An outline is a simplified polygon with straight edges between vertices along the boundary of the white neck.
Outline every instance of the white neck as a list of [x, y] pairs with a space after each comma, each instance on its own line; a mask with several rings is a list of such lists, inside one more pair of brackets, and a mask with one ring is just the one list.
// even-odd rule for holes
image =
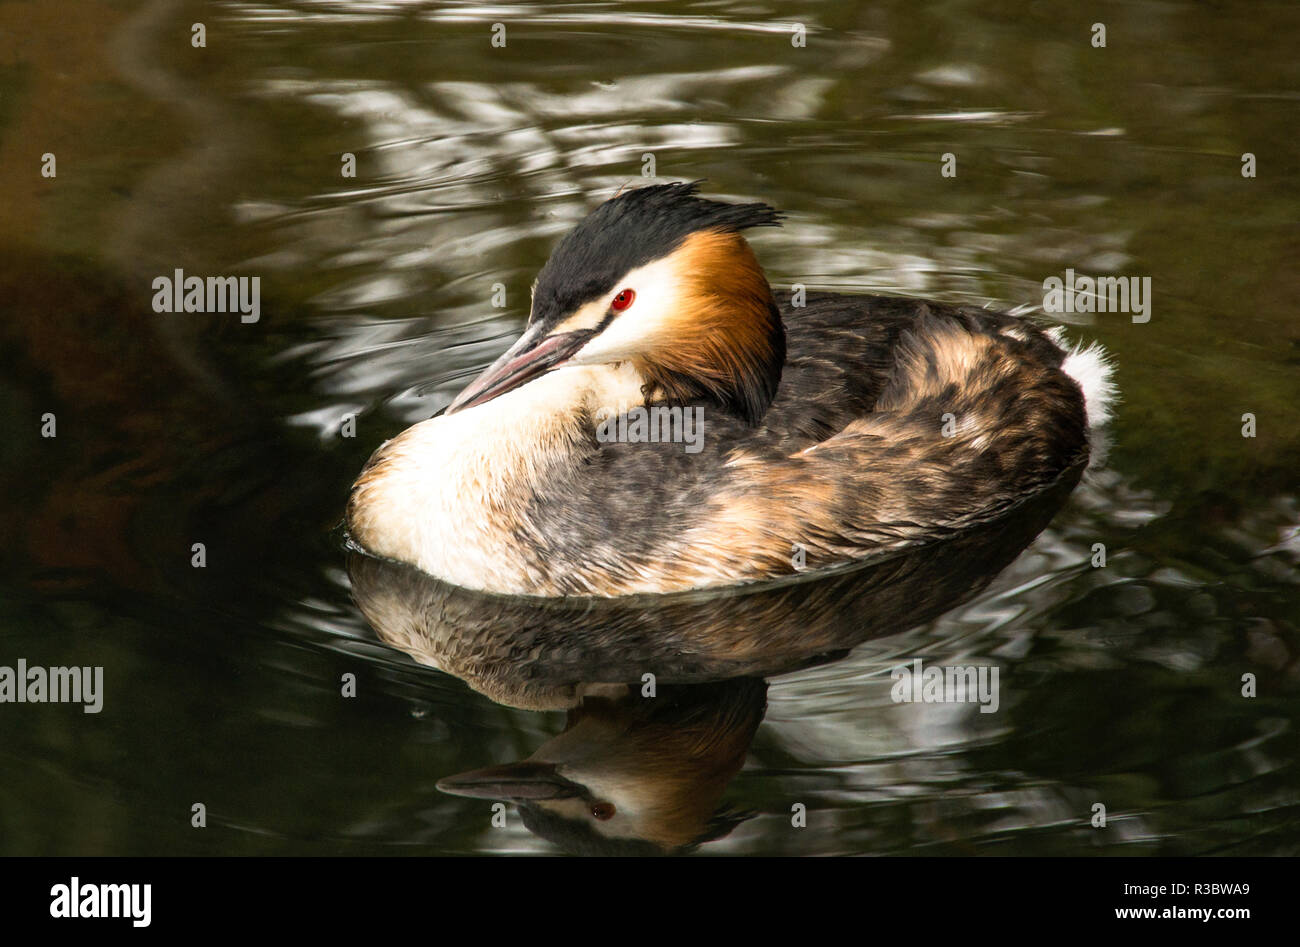
[[601, 410], [621, 414], [644, 403], [641, 376], [626, 363], [618, 365], [565, 366], [486, 403], [416, 424], [382, 447], [375, 468], [360, 480], [353, 498], [349, 527], [355, 539], [373, 553], [416, 565], [425, 572], [464, 587], [503, 592], [527, 592], [516, 532], [525, 523], [526, 509], [536, 487], [572, 464], [588, 433], [581, 428]]

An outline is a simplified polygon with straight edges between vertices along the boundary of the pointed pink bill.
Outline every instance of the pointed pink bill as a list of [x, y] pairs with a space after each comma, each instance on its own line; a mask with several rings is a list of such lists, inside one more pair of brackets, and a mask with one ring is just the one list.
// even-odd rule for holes
[[445, 413], [449, 414], [484, 403], [517, 388], [554, 367], [572, 355], [591, 338], [592, 332], [580, 331], [547, 336], [536, 343], [530, 331], [523, 336], [454, 399]]

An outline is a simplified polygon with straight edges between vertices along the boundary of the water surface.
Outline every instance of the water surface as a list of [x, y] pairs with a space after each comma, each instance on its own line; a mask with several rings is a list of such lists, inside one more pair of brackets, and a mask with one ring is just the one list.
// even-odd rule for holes
[[[855, 644], [835, 660], [739, 683], [671, 682], [662, 717], [625, 716], [616, 695], [593, 696], [588, 719], [663, 742], [702, 720], [721, 728], [700, 853], [1047, 854], [1294, 854], [1300, 846], [1298, 506], [1300, 327], [1297, 10], [1291, 3], [968, 4], [562, 4], [65, 2], [0, 4], [0, 408], [4, 567], [0, 581], [0, 663], [103, 665], [106, 707], [0, 706], [0, 850], [8, 854], [557, 852], [511, 810], [505, 828], [492, 827], [490, 802], [439, 792], [441, 778], [527, 757], [571, 724], [568, 696], [529, 710], [527, 699], [426, 667], [381, 636], [358, 607], [337, 528], [348, 486], [375, 445], [442, 406], [522, 328], [531, 281], [558, 237], [596, 203], [641, 178], [651, 155], [658, 181], [704, 178], [713, 197], [767, 201], [787, 213], [785, 227], [752, 236], [774, 285], [911, 295], [1004, 308], [1040, 306], [1044, 278], [1075, 271], [1152, 278], [1151, 321], [1115, 314], [1063, 314], [1073, 337], [1100, 340], [1115, 354], [1123, 397], [1105, 458], [1028, 548], [965, 602], [934, 616], [959, 568], [914, 592], [915, 612], [852, 611], [849, 590], [816, 611]], [[150, 280], [174, 272], [261, 276], [261, 319], [152, 312]], [[896, 704], [889, 670], [915, 659], [1000, 668], [1002, 706]], [[1087, 823], [1097, 801], [1110, 813], [1104, 831]], [[190, 827], [193, 803], [207, 806], [208, 828]], [[42, 414], [57, 416], [57, 438], [40, 437]], [[57, 155], [57, 178], [40, 177], [44, 153]], [[1104, 50], [1089, 43], [1098, 18], [1108, 26]], [[194, 22], [206, 24], [207, 48], [190, 46]], [[191, 567], [193, 543], [206, 545], [207, 568]], [[795, 803], [808, 807], [807, 828], [790, 826]], [[1244, 673], [1257, 676], [1258, 697], [1241, 696]], [[956, 156], [957, 177], [940, 176], [942, 155]], [[356, 178], [340, 175], [344, 153], [356, 155]]]

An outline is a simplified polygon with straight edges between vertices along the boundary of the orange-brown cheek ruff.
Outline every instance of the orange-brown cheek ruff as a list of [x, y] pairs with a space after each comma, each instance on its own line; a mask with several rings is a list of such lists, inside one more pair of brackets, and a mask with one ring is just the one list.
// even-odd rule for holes
[[748, 243], [737, 233], [707, 231], [691, 235], [673, 255], [678, 276], [680, 304], [659, 334], [659, 343], [631, 361], [647, 382], [648, 400], [679, 403], [706, 397], [750, 423], [757, 423], [776, 394], [785, 357], [785, 331], [765, 275]]

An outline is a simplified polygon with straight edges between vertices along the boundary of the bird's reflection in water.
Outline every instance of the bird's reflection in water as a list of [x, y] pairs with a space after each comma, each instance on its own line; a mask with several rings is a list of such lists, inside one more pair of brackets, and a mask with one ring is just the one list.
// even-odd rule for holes
[[407, 566], [352, 552], [348, 564], [355, 600], [381, 638], [423, 663], [454, 675], [496, 702], [523, 709], [568, 711], [565, 729], [524, 760], [443, 778], [438, 786], [448, 793], [515, 802], [529, 830], [575, 853], [678, 854], [726, 834], [743, 818], [718, 807], [728, 783], [741, 766], [765, 710], [766, 677], [836, 660], [865, 640], [902, 632], [935, 618], [977, 594], [1043, 530], [1082, 474], [1075, 468], [1042, 493], [981, 525], [919, 547], [829, 574], [717, 592], [602, 599], [547, 599], [486, 595], [450, 586]]
[[569, 851], [581, 854], [661, 854], [685, 851], [726, 834], [745, 817], [718, 807], [729, 782], [740, 769], [765, 710], [767, 685], [760, 679], [742, 678], [708, 684], [663, 686], [652, 699], [642, 697], [637, 687], [621, 684], [622, 694], [610, 697], [588, 695], [568, 713], [565, 729], [523, 761], [472, 771], [440, 780], [439, 789], [452, 794], [516, 802], [527, 829]]

